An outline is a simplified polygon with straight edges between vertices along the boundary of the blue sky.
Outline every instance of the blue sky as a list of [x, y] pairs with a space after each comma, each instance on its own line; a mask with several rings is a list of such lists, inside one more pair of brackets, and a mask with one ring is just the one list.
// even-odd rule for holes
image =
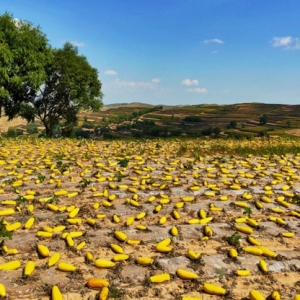
[[29, 21], [35, 25], [39, 25], [53, 47], [61, 48], [67, 40], [78, 46], [80, 54], [85, 55], [92, 66], [98, 69], [104, 95], [103, 104], [139, 102], [169, 105], [192, 104], [227, 104], [249, 102], [300, 104], [300, 0], [134, 0], [26, 0], [0, 0], [0, 13], [9, 12], [16, 18]]

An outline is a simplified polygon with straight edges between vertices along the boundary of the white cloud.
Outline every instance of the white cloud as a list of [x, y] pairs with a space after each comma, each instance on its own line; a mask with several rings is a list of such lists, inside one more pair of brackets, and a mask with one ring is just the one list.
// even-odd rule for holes
[[83, 47], [84, 45], [84, 43], [82, 42], [74, 41], [69, 42], [74, 46], [79, 47]]
[[184, 85], [189, 86], [194, 85], [198, 85], [198, 80], [194, 79], [195, 80], [186, 79], [182, 81], [181, 84]]
[[214, 39], [212, 39], [204, 40], [204, 44], [215, 43], [220, 44], [224, 44], [224, 41], [220, 39], [216, 38]]
[[154, 78], [150, 80], [152, 81], [150, 82], [157, 83], [158, 83], [162, 80], [159, 78]]
[[155, 89], [157, 85], [158, 82], [154, 82], [151, 80], [150, 82], [136, 81], [123, 81], [119, 79], [116, 79], [115, 83], [116, 83], [118, 87], [123, 87], [136, 88], [151, 89]]
[[106, 75], [117, 75], [118, 73], [116, 71], [112, 70], [108, 70], [103, 73]]
[[209, 91], [205, 88], [192, 88], [194, 89], [189, 89], [186, 91], [193, 92], [203, 94], [208, 92]]
[[299, 50], [300, 48], [300, 40], [299, 38], [295, 38], [291, 36], [286, 36], [284, 37], [274, 37], [271, 42], [273, 47], [282, 47], [285, 49], [290, 49]]

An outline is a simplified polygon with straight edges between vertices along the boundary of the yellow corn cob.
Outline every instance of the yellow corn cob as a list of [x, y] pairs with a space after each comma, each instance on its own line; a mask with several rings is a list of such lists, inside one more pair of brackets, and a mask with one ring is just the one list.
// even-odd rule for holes
[[49, 259], [48, 262], [48, 266], [50, 267], [54, 265], [59, 261], [60, 257], [60, 253], [58, 252], [54, 253]]
[[196, 260], [200, 258], [201, 254], [202, 253], [196, 253], [192, 250], [188, 250], [187, 255], [191, 260]]
[[239, 217], [241, 218], [236, 218], [235, 221], [237, 223], [245, 223], [247, 221], [247, 217]]
[[261, 246], [261, 242], [257, 241], [254, 237], [250, 236], [248, 236], [247, 240], [253, 245], [257, 246]]
[[266, 261], [265, 260], [261, 260], [259, 261], [259, 265], [260, 269], [264, 272], [267, 272], [268, 271], [268, 267]]
[[62, 294], [61, 293], [58, 287], [56, 285], [52, 287], [51, 300], [63, 300]]
[[87, 286], [91, 288], [100, 288], [107, 287], [109, 286], [109, 282], [107, 280], [100, 278], [96, 278], [97, 277], [93, 278], [90, 278], [87, 282]]
[[257, 227], [258, 225], [257, 221], [251, 218], [248, 218], [246, 222], [247, 222], [247, 224], [253, 227]]
[[109, 290], [108, 287], [103, 287], [99, 295], [99, 300], [107, 300], [108, 294], [109, 294]]
[[267, 299], [265, 297], [261, 295], [261, 293], [256, 290], [251, 290], [249, 293], [249, 299], [252, 300], [263, 300]]
[[84, 241], [81, 242], [81, 243], [77, 245], [76, 250], [80, 251], [78, 250], [80, 250], [86, 246], [86, 242]]
[[66, 226], [62, 225], [60, 225], [53, 228], [53, 230], [54, 233], [63, 232], [61, 231], [65, 230]]
[[188, 224], [199, 224], [199, 221], [201, 220], [197, 219], [190, 219], [189, 221], [188, 219]]
[[199, 215], [201, 219], [206, 219], [207, 217], [206, 213], [202, 208], [199, 212]]
[[213, 235], [213, 231], [212, 230], [209, 226], [205, 226], [204, 231], [205, 235], [209, 237], [211, 237]]
[[173, 211], [173, 216], [176, 220], [180, 219], [181, 216], [180, 215], [178, 211], [174, 210]]
[[115, 263], [111, 261], [103, 259], [97, 259], [94, 263], [96, 267], [101, 268], [111, 268], [115, 266]]
[[199, 224], [206, 224], [213, 220], [213, 217], [207, 217], [199, 220]]
[[271, 297], [272, 300], [280, 300], [281, 298], [281, 297], [278, 291], [276, 291], [276, 290], [272, 292]]
[[224, 295], [226, 294], [226, 290], [223, 288], [219, 286], [213, 284], [205, 283], [204, 284], [203, 288], [206, 293], [213, 295]]
[[52, 232], [40, 231], [39, 230], [36, 234], [37, 237], [48, 237], [49, 238], [53, 236]]
[[294, 232], [283, 232], [280, 234], [284, 237], [286, 237], [290, 238], [294, 237]]
[[0, 297], [6, 297], [6, 295], [7, 295], [5, 286], [1, 283], [0, 284]]
[[138, 259], [136, 260], [138, 264], [143, 265], [150, 265], [152, 264], [154, 260], [152, 258], [146, 257], [138, 257], [140, 258], [136, 258]]
[[250, 246], [245, 246], [247, 247], [243, 247], [243, 251], [244, 251], [250, 254], [257, 255], [262, 255], [263, 253], [263, 251], [259, 248], [254, 247]]
[[133, 216], [129, 217], [126, 221], [126, 225], [129, 226], [134, 222], [134, 217]]
[[168, 217], [164, 216], [160, 218], [159, 223], [161, 225], [165, 224], [167, 220], [167, 218]]
[[280, 225], [285, 225], [286, 224], [284, 220], [280, 218], [276, 218], [276, 223]]
[[198, 277], [198, 275], [192, 272], [182, 269], [178, 269], [176, 272], [177, 276], [181, 278], [182, 279], [189, 279], [187, 280], [197, 279]]
[[0, 210], [0, 216], [7, 216], [12, 215], [16, 212], [15, 211], [14, 209], [7, 209], [3, 210]]
[[242, 208], [248, 207], [248, 203], [240, 201], [241, 202], [234, 202], [235, 205], [239, 207], [243, 207]]
[[66, 241], [68, 246], [70, 247], [74, 247], [74, 243], [75, 244], [73, 239], [72, 238], [72, 237], [69, 233], [66, 237]]
[[122, 247], [116, 244], [110, 244], [111, 249], [116, 253], [122, 254], [123, 252], [124, 254], [124, 251]]
[[129, 257], [129, 255], [125, 254], [116, 254], [115, 256], [114, 254], [113, 260], [114, 262], [118, 262], [127, 260]]
[[72, 198], [78, 195], [78, 192], [75, 192], [67, 194], [68, 199], [69, 198]]
[[35, 268], [35, 263], [32, 261], [28, 261], [25, 266], [24, 269], [24, 275], [26, 276], [30, 276], [33, 272]]
[[15, 200], [5, 200], [1, 202], [1, 204], [6, 205], [16, 205], [17, 204]]
[[127, 237], [127, 236], [124, 232], [120, 231], [116, 231], [115, 230], [114, 235], [118, 240], [123, 242], [126, 241]]
[[126, 243], [129, 245], [138, 245], [142, 242], [139, 240], [133, 240], [130, 239], [126, 240]]
[[193, 196], [185, 196], [187, 197], [183, 197], [182, 200], [182, 201], [186, 202], [190, 202], [195, 200], [195, 197]]
[[238, 276], [246, 276], [250, 275], [251, 271], [250, 273], [250, 270], [237, 270], [236, 273]]
[[274, 257], [274, 259], [277, 255], [276, 253], [265, 247], [260, 246], [259, 249], [262, 251], [262, 255], [265, 256], [270, 257]]
[[47, 206], [50, 210], [56, 212], [54, 211], [58, 211], [59, 208], [55, 205], [50, 203], [48, 203]]
[[21, 262], [17, 260], [13, 260], [15, 261], [11, 261], [0, 265], [0, 270], [14, 270], [18, 269], [21, 265]]
[[175, 204], [175, 207], [178, 209], [183, 207], [184, 206], [184, 202], [179, 202]]
[[237, 230], [244, 233], [249, 234], [250, 234], [254, 231], [253, 230], [251, 227], [241, 226], [236, 226], [236, 230]]
[[69, 192], [68, 191], [63, 189], [61, 190], [55, 191], [54, 194], [56, 196], [60, 196], [65, 195]]
[[76, 267], [73, 265], [68, 263], [62, 262], [61, 262], [57, 265], [57, 269], [61, 271], [68, 272], [72, 272], [76, 271]]
[[231, 248], [229, 251], [229, 256], [233, 258], [237, 257], [238, 255], [237, 250], [235, 248]]
[[69, 213], [68, 217], [71, 218], [75, 218], [77, 215], [80, 209], [79, 207], [78, 207], [74, 209]]
[[86, 261], [88, 262], [92, 262], [94, 259], [93, 254], [91, 252], [87, 252], [85, 258], [86, 256]]
[[170, 278], [170, 274], [164, 273], [166, 274], [161, 274], [155, 275], [150, 277], [150, 281], [153, 283], [161, 283], [167, 281], [168, 281], [172, 278]]
[[146, 215], [146, 212], [142, 212], [136, 216], [136, 219], [139, 220], [143, 219]]
[[154, 210], [155, 213], [161, 212], [159, 211], [162, 209], [162, 205], [160, 204], [156, 206]]
[[177, 236], [178, 234], [178, 230], [176, 226], [174, 226], [172, 227], [170, 232], [172, 236]]
[[263, 209], [263, 204], [261, 202], [257, 201], [256, 200], [255, 205], [258, 209]]
[[74, 218], [72, 219], [67, 219], [67, 222], [70, 224], [74, 225], [78, 225], [82, 224], [82, 219], [80, 218]]
[[97, 214], [96, 218], [97, 217], [99, 219], [101, 219], [106, 218], [106, 214]]
[[49, 250], [46, 246], [39, 244], [37, 247], [38, 252], [41, 256], [45, 257], [49, 256]]

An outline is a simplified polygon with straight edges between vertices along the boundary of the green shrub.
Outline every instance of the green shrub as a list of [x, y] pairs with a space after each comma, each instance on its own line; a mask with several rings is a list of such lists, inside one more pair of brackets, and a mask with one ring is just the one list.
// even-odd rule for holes
[[32, 123], [28, 123], [26, 126], [26, 130], [28, 134], [34, 134], [38, 133], [38, 128], [36, 124]]

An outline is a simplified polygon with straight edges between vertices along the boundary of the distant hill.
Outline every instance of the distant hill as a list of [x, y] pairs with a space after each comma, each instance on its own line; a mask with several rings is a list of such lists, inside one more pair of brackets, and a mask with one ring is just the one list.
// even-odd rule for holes
[[103, 106], [104, 110], [106, 109], [122, 107], [132, 107], [145, 108], [149, 108], [154, 106], [154, 105], [138, 102], [133, 102], [131, 103], [116, 103], [105, 105]]

